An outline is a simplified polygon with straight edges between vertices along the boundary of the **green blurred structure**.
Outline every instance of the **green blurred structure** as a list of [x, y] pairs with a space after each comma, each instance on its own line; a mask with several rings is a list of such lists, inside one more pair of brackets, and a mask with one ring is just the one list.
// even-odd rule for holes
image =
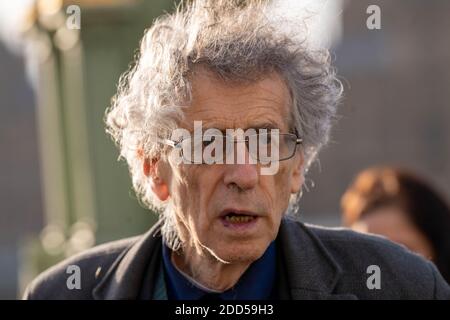
[[[156, 220], [156, 215], [140, 206], [133, 191], [125, 162], [118, 162], [118, 151], [105, 132], [103, 120], [105, 111], [114, 95], [119, 77], [127, 68], [133, 57], [145, 29], [149, 27], [155, 17], [174, 7], [174, 0], [153, 0], [149, 1], [127, 0], [68, 1], [54, 0], [39, 0], [32, 9], [24, 33], [27, 45], [27, 60], [38, 99], [37, 117], [46, 224], [40, 235], [27, 239], [24, 244], [21, 275], [21, 286], [22, 290], [30, 279], [47, 267], [64, 258], [99, 243], [141, 233], [148, 229]], [[67, 19], [73, 20], [79, 12], [80, 29], [69, 29]]]

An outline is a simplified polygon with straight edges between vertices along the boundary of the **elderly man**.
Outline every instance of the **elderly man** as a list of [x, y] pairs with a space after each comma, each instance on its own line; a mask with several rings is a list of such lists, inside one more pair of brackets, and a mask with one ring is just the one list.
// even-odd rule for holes
[[[308, 226], [297, 221], [295, 208], [300, 196], [306, 170], [328, 138], [330, 128], [342, 90], [331, 66], [327, 50], [312, 50], [306, 41], [299, 41], [267, 20], [265, 6], [258, 1], [249, 1], [243, 4], [238, 1], [194, 1], [157, 20], [142, 39], [139, 60], [121, 79], [118, 92], [106, 117], [107, 129], [117, 143], [129, 166], [134, 188], [144, 203], [159, 213], [159, 222], [144, 235], [99, 246], [59, 264], [44, 273], [28, 287], [25, 297], [29, 299], [296, 299], [385, 299], [450, 298], [450, 290], [433, 264], [386, 240], [341, 229], [337, 230]], [[67, 268], [75, 264], [81, 269], [81, 287], [67, 288]]]

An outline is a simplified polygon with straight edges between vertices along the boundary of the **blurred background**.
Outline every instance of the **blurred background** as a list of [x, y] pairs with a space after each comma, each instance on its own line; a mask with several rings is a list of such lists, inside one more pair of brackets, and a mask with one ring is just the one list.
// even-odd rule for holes
[[[117, 162], [118, 152], [104, 132], [103, 115], [115, 91], [118, 79], [131, 62], [143, 32], [159, 14], [174, 9], [173, 0], [17, 0], [0, 2], [0, 299], [14, 299], [20, 296], [26, 284], [42, 270], [67, 256], [103, 242], [145, 232], [155, 221], [157, 216], [140, 206], [132, 189], [125, 162]], [[276, 0], [273, 5], [273, 15], [300, 16], [301, 11], [311, 13], [310, 26], [311, 40], [317, 44], [330, 46], [338, 73], [345, 86], [345, 98], [340, 108], [340, 119], [334, 129], [331, 141], [310, 170], [301, 204], [302, 219], [307, 222], [330, 226], [341, 226], [340, 199], [358, 172], [372, 165], [391, 164], [407, 167], [425, 177], [448, 199], [450, 195], [450, 31], [450, 1], [437, 0], [356, 1]], [[366, 22], [370, 15], [366, 10], [373, 3], [380, 8], [380, 29], [368, 29]]]

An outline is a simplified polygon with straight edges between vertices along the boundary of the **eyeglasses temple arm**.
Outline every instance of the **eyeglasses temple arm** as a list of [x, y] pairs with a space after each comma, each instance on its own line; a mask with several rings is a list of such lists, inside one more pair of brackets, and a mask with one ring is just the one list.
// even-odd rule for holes
[[179, 143], [168, 139], [163, 139], [159, 138], [158, 140], [159, 142], [172, 147], [174, 148], [178, 148], [179, 147]]

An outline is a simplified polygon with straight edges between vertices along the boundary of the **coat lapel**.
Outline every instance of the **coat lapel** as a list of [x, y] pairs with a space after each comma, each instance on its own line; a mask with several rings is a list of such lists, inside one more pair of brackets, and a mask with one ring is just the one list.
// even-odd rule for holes
[[284, 218], [281, 224], [279, 234], [280, 247], [284, 263], [284, 268], [286, 273], [287, 287], [290, 293], [291, 298], [295, 300], [300, 299], [356, 299], [356, 296], [349, 294], [340, 294], [332, 293], [335, 287], [342, 274], [342, 269], [326, 249], [318, 238], [302, 224], [289, 218]]
[[[92, 292], [94, 299], [101, 300], [128, 300], [139, 299], [143, 285], [153, 288], [159, 266], [161, 259], [161, 238], [160, 233], [161, 221], [158, 221], [155, 225], [127, 250], [119, 256], [107, 272], [105, 276]], [[154, 277], [146, 277], [146, 274], [154, 275]], [[144, 284], [144, 278], [149, 282]]]

